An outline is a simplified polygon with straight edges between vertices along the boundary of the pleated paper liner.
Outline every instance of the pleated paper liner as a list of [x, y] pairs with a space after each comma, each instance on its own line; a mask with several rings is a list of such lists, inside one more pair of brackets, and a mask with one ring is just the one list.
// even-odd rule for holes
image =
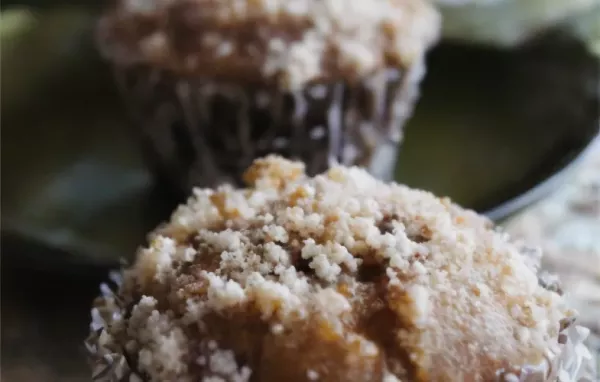
[[342, 82], [328, 83], [312, 83], [297, 91], [284, 91], [274, 88], [213, 82], [209, 79], [174, 76], [164, 71], [140, 66], [115, 68], [116, 76], [124, 99], [133, 119], [148, 163], [158, 178], [168, 184], [180, 195], [187, 195], [194, 186], [212, 186], [226, 182], [240, 185], [243, 171], [256, 158], [272, 153], [304, 161], [309, 174], [321, 173], [333, 162], [348, 165], [364, 166], [377, 176], [388, 180], [392, 178], [398, 147], [402, 140], [404, 124], [411, 113], [418, 94], [419, 83], [424, 73], [424, 65], [420, 62], [407, 70], [388, 69], [376, 73], [356, 84]]

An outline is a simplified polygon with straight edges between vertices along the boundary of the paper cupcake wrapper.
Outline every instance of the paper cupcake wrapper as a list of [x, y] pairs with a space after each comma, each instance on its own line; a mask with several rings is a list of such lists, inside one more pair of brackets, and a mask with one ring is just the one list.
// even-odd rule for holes
[[[110, 337], [107, 328], [125, 324], [127, 309], [125, 302], [118, 295], [122, 282], [121, 273], [115, 272], [110, 275], [111, 285], [102, 284], [100, 288], [102, 294], [92, 309], [91, 314], [90, 334], [85, 343], [92, 369], [92, 380], [99, 382], [145, 382], [143, 375], [137, 373], [134, 360], [125, 350], [124, 346]], [[497, 371], [497, 382], [597, 382], [600, 375], [597, 369], [597, 365], [600, 360], [600, 349], [588, 349], [585, 342], [590, 333], [588, 329], [575, 324], [575, 318], [561, 322], [562, 329], [557, 343], [554, 349], [550, 349], [546, 357], [546, 362], [543, 366], [522, 367], [518, 376], [509, 372]], [[555, 279], [552, 279], [553, 288], [557, 288]]]
[[424, 63], [418, 62], [408, 70], [388, 69], [374, 74], [358, 84], [350, 85], [343, 83], [315, 83], [295, 92], [283, 92], [273, 88], [248, 87], [212, 81], [208, 79], [176, 77], [164, 71], [143, 67], [115, 67], [116, 77], [127, 106], [138, 129], [149, 164], [159, 177], [187, 195], [193, 186], [213, 186], [225, 182], [240, 184], [243, 172], [255, 158], [272, 153], [303, 161], [309, 174], [317, 174], [327, 169], [332, 162], [366, 167], [372, 174], [385, 180], [392, 179], [399, 144], [402, 139], [402, 129], [415, 104], [421, 79], [424, 73]]

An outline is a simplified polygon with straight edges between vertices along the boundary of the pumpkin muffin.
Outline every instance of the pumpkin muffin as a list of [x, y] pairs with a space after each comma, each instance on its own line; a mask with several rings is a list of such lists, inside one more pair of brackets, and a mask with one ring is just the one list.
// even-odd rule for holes
[[364, 166], [378, 177], [391, 178], [404, 123], [409, 116], [418, 93], [418, 85], [424, 73], [424, 56], [429, 47], [437, 40], [440, 24], [438, 12], [425, 0], [166, 0], [144, 1], [116, 0], [99, 21], [97, 37], [101, 53], [114, 69], [125, 99], [138, 130], [150, 165], [160, 179], [184, 196], [188, 195], [194, 186], [214, 186], [226, 182], [241, 184], [243, 171], [258, 157], [274, 153], [305, 162], [308, 174], [315, 174], [325, 170], [333, 163]]
[[582, 343], [588, 331], [575, 324], [576, 313], [568, 308], [556, 280], [539, 272], [540, 252], [516, 244], [494, 229], [488, 220], [429, 193], [379, 181], [362, 169], [337, 166], [318, 176], [307, 177], [303, 164], [273, 156], [257, 160], [243, 175], [248, 188], [195, 189], [192, 196], [172, 214], [171, 220], [151, 233], [148, 245], [139, 251], [134, 265], [114, 277], [114, 292], [106, 284], [92, 311], [92, 333], [87, 343], [97, 380], [188, 381], [386, 381], [594, 381], [586, 366], [590, 354]]

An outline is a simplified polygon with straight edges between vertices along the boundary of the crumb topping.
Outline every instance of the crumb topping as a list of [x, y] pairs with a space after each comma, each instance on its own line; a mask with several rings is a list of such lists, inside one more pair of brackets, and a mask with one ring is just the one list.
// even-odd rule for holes
[[152, 233], [149, 247], [140, 250], [135, 265], [127, 272], [119, 295], [131, 309], [128, 321], [109, 329], [110, 340], [124, 344], [135, 357], [138, 371], [150, 380], [209, 381], [353, 380], [422, 381], [511, 380], [534, 372], [547, 379], [553, 357], [560, 352], [558, 339], [562, 323], [575, 314], [565, 307], [562, 296], [538, 283], [539, 252], [525, 250], [491, 227], [490, 221], [433, 194], [379, 181], [360, 168], [335, 167], [316, 177], [306, 177], [301, 164], [273, 156], [257, 160], [244, 176], [249, 188], [196, 189], [192, 197], [174, 212], [170, 221]]
[[236, 81], [253, 79], [277, 82], [281, 86], [294, 88], [314, 80], [343, 78], [352, 81], [385, 67], [405, 67], [422, 58], [427, 48], [437, 40], [440, 21], [436, 9], [423, 0], [227, 0], [121, 0], [102, 17], [99, 27], [100, 48], [107, 57], [121, 64], [144, 63], [170, 70]]

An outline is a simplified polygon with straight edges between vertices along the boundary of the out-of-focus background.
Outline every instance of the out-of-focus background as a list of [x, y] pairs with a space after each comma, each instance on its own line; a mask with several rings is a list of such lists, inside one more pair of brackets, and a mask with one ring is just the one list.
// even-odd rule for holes
[[[108, 271], [118, 266], [121, 258], [132, 259], [146, 232], [168, 216], [174, 203], [146, 171], [111, 73], [94, 49], [93, 28], [100, 4], [31, 1], [27, 3], [4, 1], [0, 13], [2, 153], [1, 228], [1, 378], [6, 381], [78, 381], [90, 379], [82, 343], [88, 332], [89, 307]], [[510, 233], [542, 246], [546, 253], [545, 267], [561, 274], [584, 323], [600, 336], [600, 145], [598, 137], [600, 111], [600, 1], [520, 0], [461, 1], [439, 0], [445, 19], [443, 40], [428, 56], [428, 73], [422, 87], [422, 96], [407, 129], [396, 172], [397, 181], [445, 195], [498, 221]], [[589, 344], [600, 347], [594, 338]]]

